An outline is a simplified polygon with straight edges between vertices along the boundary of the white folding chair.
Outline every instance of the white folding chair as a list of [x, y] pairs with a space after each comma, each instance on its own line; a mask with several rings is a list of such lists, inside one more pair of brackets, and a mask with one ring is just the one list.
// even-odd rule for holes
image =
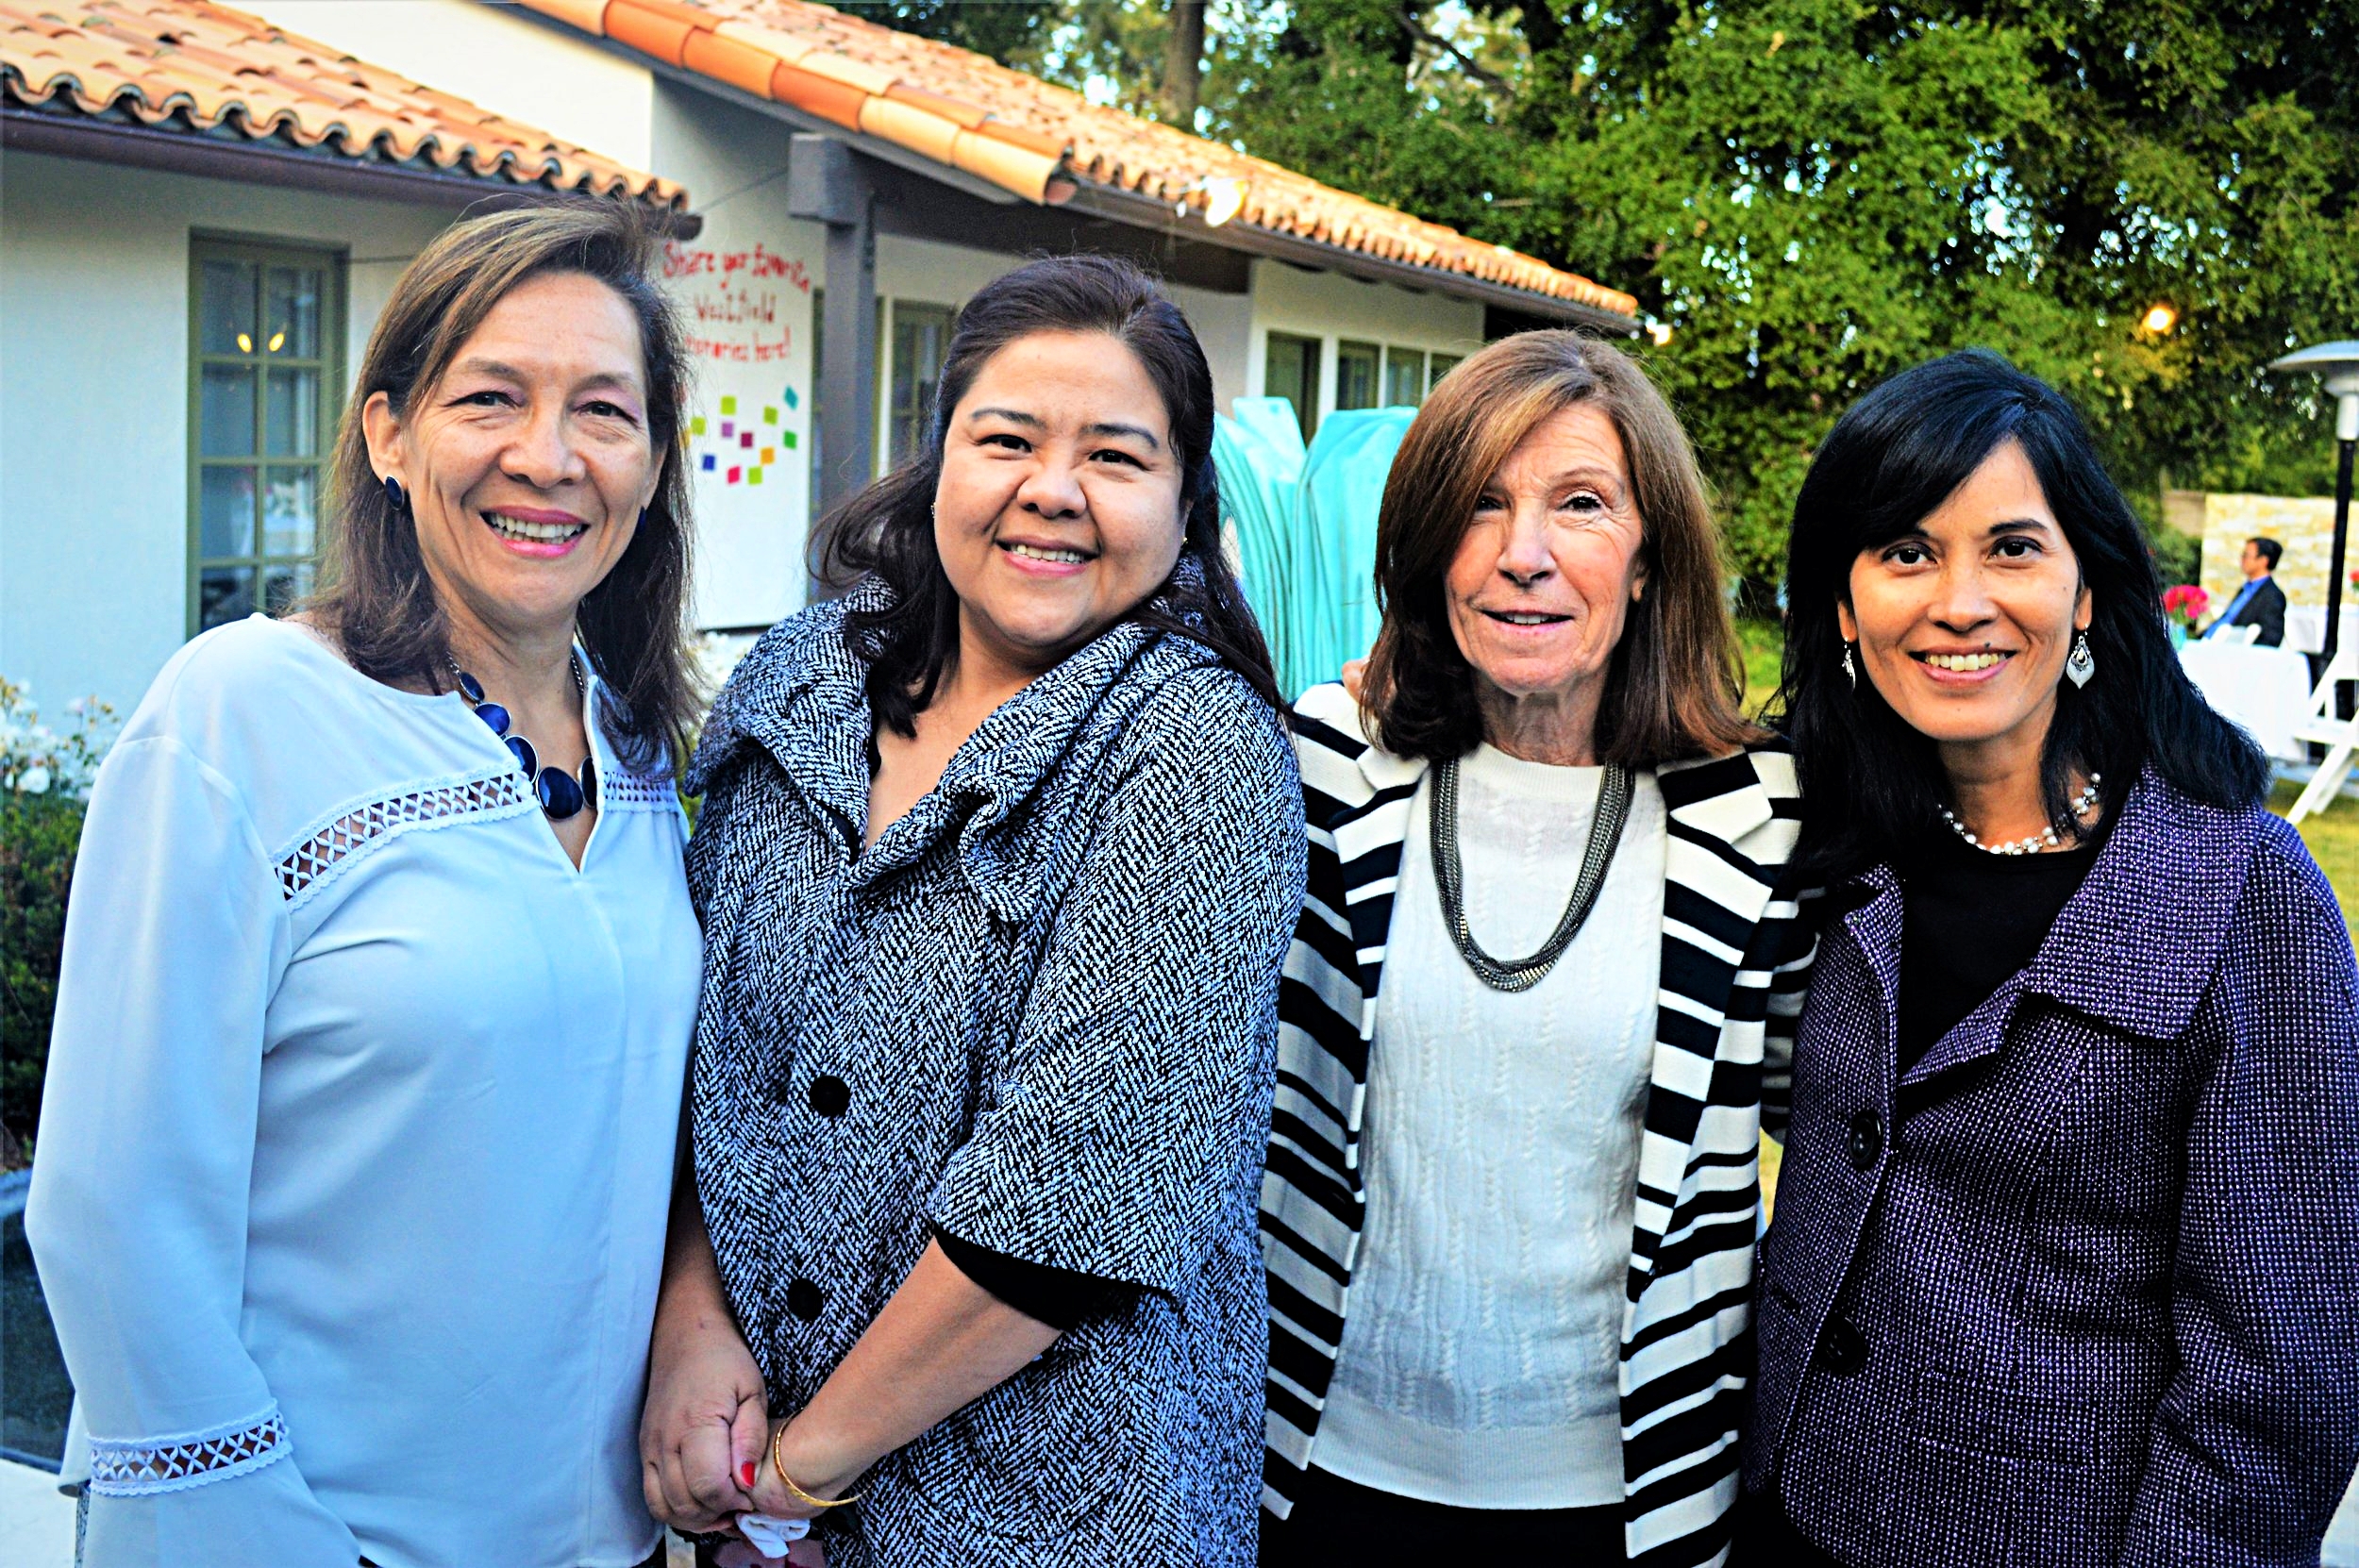
[[2336, 694], [2339, 682], [2359, 679], [2359, 648], [2348, 643], [2338, 648], [2334, 660], [2314, 689], [2308, 716], [2294, 730], [2295, 739], [2326, 746], [2326, 757], [2289, 813], [2289, 821], [2297, 826], [2308, 815], [2324, 809], [2336, 796], [2359, 758], [2359, 715], [2348, 720], [2338, 717]]

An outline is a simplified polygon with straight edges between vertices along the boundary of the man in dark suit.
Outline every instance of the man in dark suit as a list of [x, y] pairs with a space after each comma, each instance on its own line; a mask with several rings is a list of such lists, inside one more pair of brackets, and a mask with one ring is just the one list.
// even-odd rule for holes
[[2206, 638], [2217, 637], [2225, 627], [2251, 626], [2260, 627], [2255, 645], [2276, 647], [2284, 642], [2286, 599], [2284, 592], [2273, 583], [2272, 574], [2282, 556], [2283, 545], [2275, 540], [2255, 537], [2246, 542], [2239, 559], [2246, 581], [2219, 617], [2201, 634]]

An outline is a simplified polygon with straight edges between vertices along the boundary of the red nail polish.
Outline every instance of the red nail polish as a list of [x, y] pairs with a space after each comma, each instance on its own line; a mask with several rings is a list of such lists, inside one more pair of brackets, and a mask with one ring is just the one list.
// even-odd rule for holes
[[739, 1474], [742, 1487], [749, 1493], [756, 1484], [756, 1467], [750, 1460], [741, 1464]]

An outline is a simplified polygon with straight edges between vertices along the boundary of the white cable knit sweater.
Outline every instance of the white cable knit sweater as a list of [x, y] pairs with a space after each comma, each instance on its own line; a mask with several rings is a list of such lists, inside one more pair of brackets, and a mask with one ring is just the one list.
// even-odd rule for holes
[[[1532, 990], [1514, 995], [1484, 987], [1460, 957], [1441, 913], [1430, 850], [1430, 777], [1417, 788], [1380, 995], [1367, 1106], [1367, 1218], [1347, 1326], [1313, 1462], [1337, 1476], [1395, 1493], [1471, 1509], [1555, 1509], [1619, 1504], [1623, 1493], [1617, 1376], [1641, 1125], [1656, 1027], [1666, 837], [1664, 801], [1651, 774], [1640, 774], [1625, 837], [1588, 923], [1557, 965]], [[1526, 958], [1549, 936], [1577, 878], [1603, 770], [1526, 762], [1483, 745], [1461, 763], [1458, 834], [1469, 919], [1476, 940], [1496, 959]]]

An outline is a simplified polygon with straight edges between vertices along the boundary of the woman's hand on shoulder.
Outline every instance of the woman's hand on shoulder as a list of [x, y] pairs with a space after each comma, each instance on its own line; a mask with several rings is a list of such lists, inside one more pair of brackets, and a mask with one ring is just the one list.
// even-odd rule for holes
[[651, 1345], [648, 1385], [640, 1431], [644, 1496], [648, 1509], [661, 1522], [684, 1530], [711, 1530], [753, 1507], [753, 1491], [769, 1431], [765, 1389], [759, 1367], [733, 1325], [702, 1312], [687, 1312], [668, 1324], [660, 1313]]

